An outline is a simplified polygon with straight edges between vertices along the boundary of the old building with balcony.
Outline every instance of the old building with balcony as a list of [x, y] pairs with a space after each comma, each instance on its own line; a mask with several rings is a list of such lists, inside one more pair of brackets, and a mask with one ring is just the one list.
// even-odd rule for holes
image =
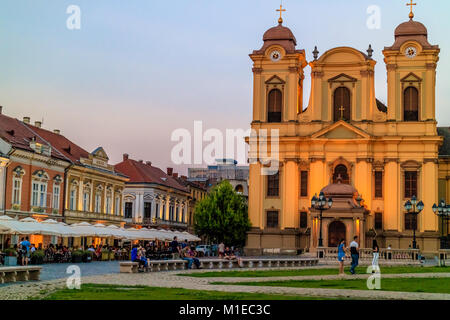
[[30, 117], [25, 117], [22, 121], [5, 115], [0, 112], [0, 209], [2, 213], [18, 219], [32, 217], [38, 220], [51, 218], [59, 221], [63, 221], [63, 208], [64, 174], [71, 162], [47, 141], [34, 130], [41, 126], [41, 122], [36, 121], [34, 125], [30, 125]]
[[51, 131], [46, 130], [38, 126], [32, 126], [26, 123], [26, 126], [33, 130], [36, 136], [49, 144], [57, 155], [64, 158], [69, 162], [66, 167], [62, 172], [61, 176], [64, 180], [64, 194], [61, 198], [64, 202], [64, 221], [69, 224], [83, 222], [93, 223], [112, 224], [119, 226], [124, 226], [122, 203], [123, 191], [128, 178], [124, 175], [115, 171], [113, 166], [108, 163], [109, 159], [104, 149], [100, 146], [90, 153], [70, 140], [63, 136], [59, 130]]
[[170, 168], [165, 172], [154, 166], [149, 161], [145, 162], [141, 160], [137, 161], [129, 158], [128, 154], [123, 154], [123, 161], [115, 165], [115, 170], [129, 177], [124, 192], [124, 212], [126, 224], [130, 226], [160, 227], [170, 229], [187, 230], [189, 200], [189, 189], [179, 183], [173, 175], [173, 170]]

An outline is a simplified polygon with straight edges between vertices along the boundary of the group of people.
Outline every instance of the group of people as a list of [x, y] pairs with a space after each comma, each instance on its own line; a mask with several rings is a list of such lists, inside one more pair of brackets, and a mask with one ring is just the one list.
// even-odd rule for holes
[[[355, 270], [359, 263], [359, 251], [358, 236], [354, 236], [353, 240], [350, 244], [348, 249], [345, 246], [345, 241], [343, 238], [340, 242], [338, 248], [339, 275], [344, 275], [344, 260], [346, 256], [346, 252], [349, 248], [350, 252], [352, 261], [350, 271], [351, 274], [355, 274], [357, 272]], [[372, 266], [372, 273], [376, 272], [376, 270], [379, 270], [378, 262], [380, 249], [376, 240], [374, 238], [372, 246], [373, 253]]]

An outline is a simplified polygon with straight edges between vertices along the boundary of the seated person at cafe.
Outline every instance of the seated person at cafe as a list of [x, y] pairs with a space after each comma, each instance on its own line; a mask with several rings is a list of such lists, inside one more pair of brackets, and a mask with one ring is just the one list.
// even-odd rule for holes
[[197, 269], [201, 269], [200, 267], [200, 263], [199, 259], [195, 257], [196, 255], [196, 253], [188, 246], [181, 250], [181, 255], [182, 259], [188, 261], [188, 264], [187, 268], [190, 269], [192, 268], [192, 264], [194, 263], [196, 265]]
[[145, 267], [145, 262], [143, 260], [142, 261], [138, 255], [138, 247], [135, 245], [134, 245], [132, 250], [131, 251], [131, 261], [134, 262], [138, 262], [139, 264], [139, 268], [144, 267]]

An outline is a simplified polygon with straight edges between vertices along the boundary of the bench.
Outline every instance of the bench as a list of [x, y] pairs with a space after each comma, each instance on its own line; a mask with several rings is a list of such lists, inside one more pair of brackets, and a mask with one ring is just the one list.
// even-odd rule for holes
[[[318, 264], [319, 259], [315, 258], [241, 258], [239, 264], [238, 260], [214, 259], [200, 259], [200, 267], [203, 269], [224, 269], [247, 268], [259, 268], [282, 267], [289, 267], [312, 266]], [[180, 259], [175, 259], [171, 260], [148, 260], [148, 267], [147, 271], [152, 272], [185, 270], [188, 262]], [[139, 264], [136, 262], [126, 261], [128, 262], [120, 262], [120, 273], [137, 273]]]
[[[178, 259], [170, 260], [151, 260], [147, 259], [148, 267], [147, 271], [152, 272], [166, 271], [177, 270], [182, 270], [186, 269], [187, 261]], [[138, 273], [139, 266], [138, 262], [124, 261], [120, 263], [120, 273]]]
[[38, 281], [40, 278], [40, 273], [43, 267], [39, 266], [16, 266], [12, 267], [0, 267], [0, 284], [11, 282], [24, 281], [31, 281], [29, 280]]
[[124, 262], [120, 262], [120, 273], [137, 273], [138, 271], [139, 263], [130, 261], [122, 261]]

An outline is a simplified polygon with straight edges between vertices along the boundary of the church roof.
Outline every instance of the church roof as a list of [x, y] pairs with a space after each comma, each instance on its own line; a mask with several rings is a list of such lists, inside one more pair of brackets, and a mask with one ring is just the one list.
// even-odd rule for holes
[[339, 180], [338, 183], [333, 183], [326, 186], [321, 190], [327, 197], [346, 196], [351, 197], [352, 199], [353, 196], [357, 191], [354, 187], [349, 184], [341, 183]]
[[387, 111], [387, 107], [384, 103], [377, 99], [376, 100], [377, 109], [381, 112], [382, 112], [386, 113]]
[[445, 137], [444, 138], [443, 145], [440, 147], [439, 152], [439, 156], [444, 156], [449, 157], [450, 155], [450, 127], [437, 127], [438, 135]]
[[282, 25], [280, 22], [278, 25], [269, 29], [264, 33], [263, 38], [264, 43], [263, 47], [259, 50], [254, 53], [263, 53], [269, 46], [277, 44], [283, 47], [288, 53], [292, 53], [296, 51], [295, 46], [296, 48], [297, 42], [295, 36], [289, 28]]
[[403, 43], [411, 40], [416, 41], [423, 47], [427, 49], [434, 48], [438, 48], [438, 45], [431, 45], [428, 41], [427, 36], [428, 38], [428, 32], [426, 27], [421, 23], [412, 19], [409, 20], [409, 21], [401, 23], [395, 30], [395, 40], [394, 44], [390, 47], [386, 47], [385, 49], [390, 50], [399, 50]]

